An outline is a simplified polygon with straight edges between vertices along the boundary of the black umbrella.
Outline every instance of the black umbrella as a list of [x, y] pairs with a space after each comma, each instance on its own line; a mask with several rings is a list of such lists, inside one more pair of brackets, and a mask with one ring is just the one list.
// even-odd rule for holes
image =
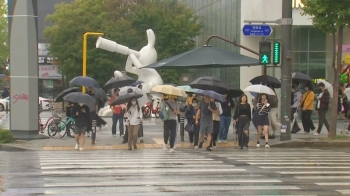
[[229, 91], [228, 92], [228, 97], [235, 98], [235, 97], [239, 97], [243, 94], [245, 93], [240, 89], [232, 86], [228, 86]]
[[192, 88], [194, 88], [204, 90], [211, 90], [220, 93], [227, 92], [228, 90], [224, 83], [221, 82], [221, 80], [214, 77], [205, 76], [203, 77], [197, 78], [197, 79], [193, 81], [188, 85]]
[[143, 83], [143, 81], [137, 80], [137, 81], [130, 85], [131, 86], [137, 86]]
[[110, 105], [112, 106], [122, 104], [128, 103], [131, 98], [135, 98], [137, 99], [142, 97], [143, 95], [143, 94], [135, 92], [130, 88], [130, 89], [126, 90], [128, 91], [122, 94], [120, 94], [120, 96], [115, 99], [114, 100]]
[[129, 86], [136, 82], [136, 80], [135, 79], [128, 76], [123, 75], [123, 76], [114, 77], [112, 78], [108, 81], [106, 83], [104, 86], [104, 88], [109, 89], [116, 88], [120, 88], [125, 86]]
[[100, 101], [105, 102], [109, 99], [107, 97], [106, 94], [102, 88], [93, 88], [93, 91], [94, 93]]
[[68, 94], [62, 98], [64, 99], [64, 100], [75, 103], [83, 103], [88, 105], [91, 104], [95, 104], [95, 100], [89, 95], [81, 92], [74, 92], [69, 94]]
[[82, 86], [96, 88], [100, 88], [100, 87], [97, 81], [94, 79], [90, 77], [86, 76], [78, 76], [74, 78], [69, 82], [72, 84]]
[[239, 54], [209, 46], [205, 46], [200, 48], [199, 48], [185, 52], [180, 54], [160, 61], [149, 65], [143, 68], [172, 68], [177, 67], [196, 68], [200, 67], [211, 68], [215, 68], [235, 66], [242, 66], [260, 65], [259, 60]]
[[312, 80], [309, 76], [300, 72], [292, 72], [292, 80], [299, 83], [299, 82], [302, 83], [311, 82]]
[[65, 90], [58, 94], [55, 100], [55, 102], [62, 102], [64, 101], [63, 97], [70, 93], [75, 92], [79, 92], [80, 90], [80, 88], [78, 87], [72, 87], [70, 88], [69, 88]]
[[277, 79], [277, 78], [270, 76], [258, 76], [254, 78], [249, 81], [253, 84], [265, 84], [270, 85], [274, 88], [281, 88], [281, 84], [280, 80]]

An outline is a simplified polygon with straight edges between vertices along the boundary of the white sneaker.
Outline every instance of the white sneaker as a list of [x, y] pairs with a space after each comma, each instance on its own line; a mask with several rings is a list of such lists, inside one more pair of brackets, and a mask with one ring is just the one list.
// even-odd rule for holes
[[257, 144], [256, 147], [259, 148], [260, 148], [260, 144]]
[[222, 140], [219, 140], [218, 143], [222, 143]]
[[195, 145], [194, 149], [198, 149], [200, 147], [196, 146]]
[[77, 143], [75, 146], [76, 151], [77, 150], [79, 149], [79, 145]]
[[175, 151], [172, 147], [169, 152], [172, 153], [176, 152]]
[[85, 149], [82, 147], [80, 147], [79, 150], [82, 151]]
[[168, 149], [167, 144], [163, 144], [163, 150], [167, 150]]
[[269, 149], [270, 147], [267, 143], [265, 146], [266, 149]]
[[175, 144], [173, 148], [174, 149], [176, 149], [177, 148]]
[[312, 135], [316, 136], [321, 135], [317, 132]]
[[223, 143], [226, 144], [228, 143], [227, 140], [224, 140]]

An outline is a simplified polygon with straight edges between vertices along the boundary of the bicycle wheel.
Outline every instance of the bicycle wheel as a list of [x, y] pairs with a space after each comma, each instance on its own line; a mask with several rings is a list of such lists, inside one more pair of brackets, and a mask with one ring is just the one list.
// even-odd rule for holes
[[64, 137], [66, 133], [65, 129], [66, 127], [65, 122], [64, 122], [60, 120], [55, 120], [51, 122], [48, 126], [48, 134], [51, 138], [55, 138], [56, 135], [59, 139], [60, 138]]
[[159, 118], [160, 114], [160, 108], [157, 108], [157, 110], [155, 114], [155, 117], [158, 118]]
[[151, 110], [147, 105], [144, 109], [143, 113], [143, 117], [146, 118], [150, 117], [151, 113]]
[[69, 137], [74, 138], [75, 138], [75, 124], [73, 123], [72, 125], [72, 123], [68, 125], [66, 131]]

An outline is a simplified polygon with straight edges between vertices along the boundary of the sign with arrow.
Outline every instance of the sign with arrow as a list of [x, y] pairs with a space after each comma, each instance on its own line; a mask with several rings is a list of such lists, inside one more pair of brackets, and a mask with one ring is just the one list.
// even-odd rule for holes
[[256, 36], [267, 37], [271, 35], [273, 31], [273, 30], [270, 25], [262, 24], [245, 24], [242, 30], [244, 35], [247, 36]]

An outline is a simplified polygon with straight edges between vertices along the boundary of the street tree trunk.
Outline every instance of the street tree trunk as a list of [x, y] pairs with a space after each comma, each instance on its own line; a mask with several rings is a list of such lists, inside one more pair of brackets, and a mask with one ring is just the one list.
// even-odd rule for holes
[[342, 66], [342, 56], [343, 30], [343, 26], [340, 26], [338, 30], [338, 51], [336, 54], [336, 46], [335, 42], [336, 36], [334, 32], [333, 35], [333, 58], [332, 65], [334, 77], [333, 90], [333, 97], [331, 102], [332, 106], [332, 108], [330, 118], [330, 128], [328, 137], [333, 139], [336, 135], [337, 126], [338, 106], [338, 91], [340, 87], [339, 82], [340, 84], [340, 78]]

